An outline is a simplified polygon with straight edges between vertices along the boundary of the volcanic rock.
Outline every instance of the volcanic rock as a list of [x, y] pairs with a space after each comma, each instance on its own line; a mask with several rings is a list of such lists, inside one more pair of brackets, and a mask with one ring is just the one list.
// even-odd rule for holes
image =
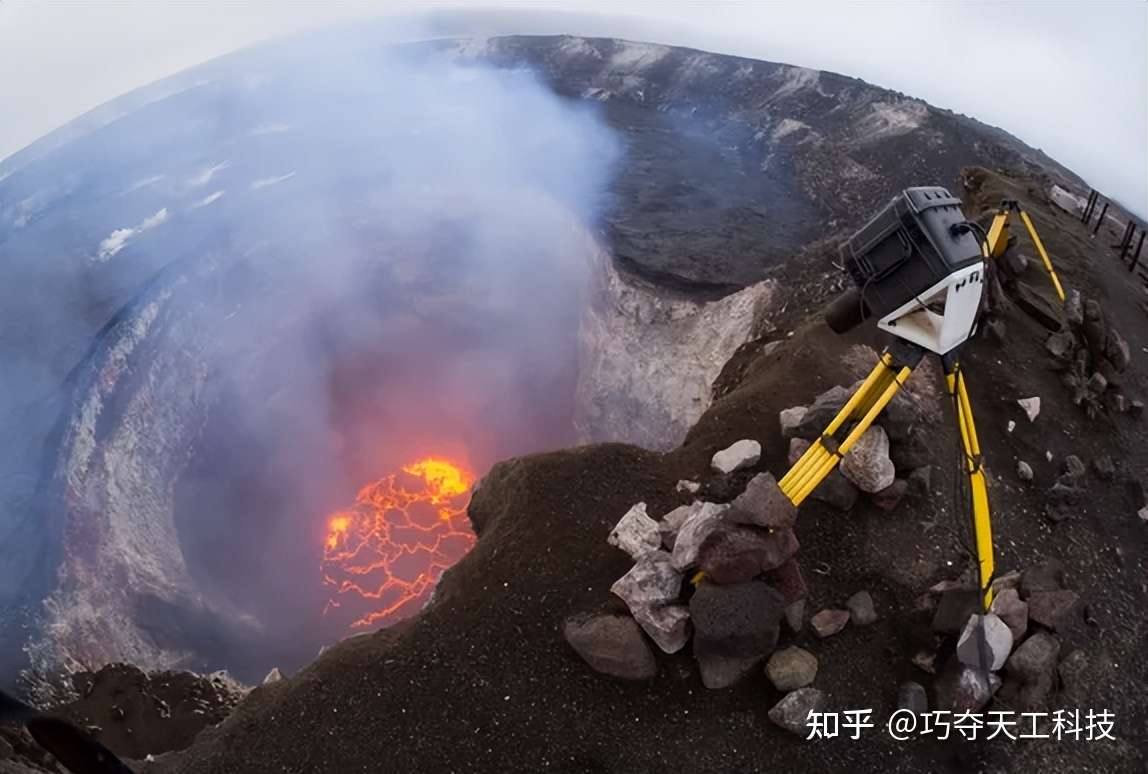
[[1051, 675], [1056, 667], [1060, 649], [1060, 642], [1051, 634], [1039, 630], [1023, 641], [1007, 661], [1006, 669], [1009, 673], [1015, 675], [1025, 682], [1034, 682], [1042, 677]]
[[1098, 301], [1091, 299], [1087, 299], [1084, 304], [1084, 321], [1083, 326], [1086, 342], [1095, 360], [1105, 355], [1107, 341], [1107, 332], [1102, 309]]
[[699, 482], [688, 480], [679, 480], [675, 486], [675, 491], [681, 493], [686, 493], [695, 494], [700, 490], [701, 486]]
[[931, 465], [935, 462], [935, 438], [931, 438], [929, 432], [920, 426], [912, 430], [905, 439], [891, 445], [890, 456], [897, 470], [911, 470]]
[[[810, 494], [810, 498], [828, 504], [841, 511], [848, 511], [852, 509], [860, 495], [859, 490], [843, 476], [839, 469], [833, 469]], [[790, 443], [789, 457], [791, 466], [809, 448], [810, 442], [802, 438], [793, 438]]]
[[956, 658], [951, 658], [934, 685], [938, 710], [954, 712], [979, 712], [990, 700], [1001, 684], [1001, 678], [993, 673], [964, 665]]
[[818, 668], [818, 660], [813, 654], [799, 647], [791, 646], [775, 652], [771, 655], [765, 669], [767, 676], [776, 689], [787, 692], [813, 684]]
[[1026, 600], [1034, 593], [1045, 591], [1054, 591], [1064, 588], [1065, 582], [1065, 574], [1062, 564], [1057, 560], [1053, 559], [1027, 568], [1022, 572], [1019, 587], [1021, 597]]
[[1142, 400], [1135, 399], [1130, 402], [1128, 412], [1130, 416], [1137, 417], [1142, 416], [1144, 409], [1144, 404]]
[[925, 689], [921, 684], [909, 681], [901, 684], [898, 689], [897, 705], [899, 710], [907, 710], [919, 715], [928, 712], [928, 699]]
[[885, 430], [881, 426], [874, 424], [869, 427], [843, 457], [839, 466], [842, 473], [845, 477], [863, 491], [874, 493], [880, 492], [893, 484], [895, 477], [895, 467], [889, 456], [889, 440]]
[[720, 473], [727, 474], [757, 464], [761, 455], [761, 445], [757, 440], [744, 439], [736, 442], [730, 446], [714, 454], [711, 463], [713, 469]]
[[788, 439], [792, 439], [796, 430], [800, 425], [808, 410], [806, 406], [796, 406], [781, 411], [779, 414], [779, 421], [782, 437]]
[[866, 626], [875, 622], [878, 617], [876, 613], [873, 600], [869, 592], [864, 590], [853, 594], [845, 604], [850, 614], [850, 621], [858, 626]]
[[799, 545], [792, 529], [786, 528], [768, 530], [763, 528], [720, 522], [703, 542], [697, 557], [697, 565], [713, 583], [724, 584], [743, 583], [766, 571], [777, 569], [797, 552]]
[[1075, 338], [1071, 331], [1063, 330], [1058, 332], [1051, 334], [1045, 343], [1046, 350], [1058, 360], [1067, 363], [1072, 361], [1076, 345]]
[[997, 615], [990, 613], [986, 615], [974, 615], [969, 618], [958, 640], [957, 655], [962, 664], [970, 667], [995, 671], [1003, 667], [1013, 645], [1013, 637], [1010, 629]]
[[851, 395], [851, 391], [845, 387], [838, 385], [819, 395], [809, 407], [799, 423], [792, 430], [793, 435], [812, 441], [820, 436], [826, 427], [844, 406]]
[[910, 473], [907, 481], [909, 494], [913, 497], [921, 499], [930, 497], [932, 492], [931, 485], [931, 477], [932, 465], [925, 465], [915, 469]]
[[756, 667], [765, 658], [762, 654], [746, 657], [733, 657], [704, 652], [695, 654], [703, 684], [707, 689], [718, 690], [733, 686]]
[[1064, 474], [1075, 480], [1083, 477], [1086, 473], [1087, 469], [1082, 460], [1077, 455], [1069, 455], [1065, 458], [1064, 465]]
[[1018, 592], [1015, 588], [1006, 588], [996, 592], [990, 609], [992, 613], [998, 616], [1008, 627], [1013, 636], [1013, 643], [1020, 642], [1027, 631], [1028, 625], [1028, 605], [1020, 599]]
[[1088, 388], [1094, 395], [1099, 395], [1107, 389], [1109, 384], [1107, 378], [1101, 372], [1097, 371], [1092, 374], [1087, 383]]
[[787, 462], [792, 467], [810, 447], [810, 442], [801, 438], [795, 437], [790, 439], [787, 455]]
[[810, 620], [811, 625], [819, 638], [826, 638], [840, 632], [850, 620], [850, 614], [848, 610], [830, 609], [825, 609], [814, 615]]
[[634, 619], [623, 615], [598, 615], [575, 617], [567, 620], [563, 628], [564, 637], [569, 644], [595, 671], [614, 677], [631, 680], [645, 680], [655, 676], [657, 669], [656, 659]]
[[642, 629], [658, 646], [663, 652], [671, 654], [680, 651], [689, 640], [691, 630], [688, 610], [684, 605], [673, 604], [661, 607], [639, 608], [633, 611], [634, 618]]
[[1018, 277], [1027, 271], [1029, 264], [1029, 260], [1026, 255], [1015, 250], [1010, 250], [1005, 253], [1003, 264], [1008, 273], [1014, 277]]
[[768, 717], [775, 724], [794, 734], [804, 737], [808, 736], [811, 725], [809, 718], [811, 713], [823, 711], [827, 700], [825, 694], [820, 690], [810, 687], [804, 687], [788, 694], [769, 710]]
[[1057, 667], [1057, 671], [1065, 698], [1070, 701], [1079, 702], [1086, 697], [1092, 687], [1089, 678], [1089, 662], [1088, 657], [1084, 650], [1077, 649], [1064, 658]]
[[675, 508], [665, 515], [658, 524], [663, 544], [667, 549], [672, 550], [676, 541], [676, 536], [687, 519], [702, 508], [703, 503], [697, 501]]
[[1070, 325], [1077, 326], [1082, 326], [1084, 321], [1084, 317], [1082, 300], [1080, 292], [1075, 289], [1068, 291], [1064, 306], [1064, 310], [1066, 318]]
[[1050, 331], [1054, 331], [1060, 328], [1060, 317], [1056, 310], [1038, 293], [1031, 288], [1027, 283], [1018, 281], [1015, 285], [1013, 299], [1017, 306], [1030, 317]]
[[676, 601], [681, 591], [682, 576], [673, 564], [670, 554], [661, 550], [648, 553], [639, 558], [631, 570], [612, 585], [611, 591], [625, 602], [632, 613], [641, 609], [660, 607]]
[[1027, 600], [1029, 607], [1029, 617], [1033, 621], [1054, 631], [1063, 628], [1069, 624], [1079, 598], [1076, 592], [1070, 590], [1036, 591]]
[[957, 634], [962, 631], [969, 617], [980, 610], [980, 594], [976, 589], [954, 588], [942, 592], [939, 597], [937, 607], [931, 625], [934, 631], [944, 634]]
[[781, 491], [774, 476], [769, 472], [759, 474], [751, 479], [744, 492], [732, 501], [730, 509], [726, 516], [729, 521], [766, 527], [793, 527], [797, 518], [797, 508]]
[[780, 593], [760, 581], [725, 586], [703, 581], [690, 600], [689, 607], [695, 629], [694, 652], [736, 657], [762, 656], [771, 652], [777, 641], [780, 621], [785, 603]]
[[804, 625], [804, 617], [806, 604], [806, 600], [803, 598], [790, 603], [785, 607], [784, 612], [786, 623], [791, 632], [795, 634], [800, 633]]
[[280, 682], [284, 679], [281, 672], [278, 667], [273, 667], [264, 678], [261, 684], [265, 686]]
[[658, 523], [647, 515], [645, 502], [640, 502], [630, 508], [613, 529], [608, 537], [608, 544], [620, 548], [636, 560], [646, 553], [657, 550], [661, 545], [661, 536]]
[[672, 558], [674, 567], [682, 571], [692, 567], [696, 563], [698, 554], [704, 541], [723, 519], [725, 513], [728, 509], [729, 505], [704, 502], [694, 504], [691, 508], [675, 538]]
[[807, 596], [807, 587], [796, 559], [791, 558], [782, 565], [765, 573], [763, 577], [766, 582], [781, 593], [788, 605]]
[[875, 505], [886, 511], [892, 511], [896, 509], [907, 494], [909, 490], [909, 485], [907, 481], [903, 479], [895, 479], [892, 484], [879, 492], [872, 494], [871, 498]]
[[1030, 422], [1034, 422], [1040, 412], [1040, 400], [1039, 396], [1036, 396], [1017, 400], [1018, 405], [1023, 409]]
[[1020, 480], [1026, 482], [1032, 482], [1034, 475], [1034, 473], [1030, 465], [1024, 461], [1018, 461], [1017, 466], [1017, 475]]

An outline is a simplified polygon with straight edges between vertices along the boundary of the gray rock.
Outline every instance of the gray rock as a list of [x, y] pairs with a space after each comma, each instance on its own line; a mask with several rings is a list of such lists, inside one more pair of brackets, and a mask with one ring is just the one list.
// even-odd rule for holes
[[1005, 253], [1003, 264], [1009, 274], [1015, 277], [1022, 275], [1027, 271], [1029, 264], [1029, 260], [1026, 255], [1016, 250], [1010, 250]]
[[700, 489], [702, 485], [698, 482], [684, 479], [678, 481], [675, 486], [675, 491], [681, 493], [696, 494]]
[[623, 550], [636, 560], [645, 554], [659, 549], [661, 545], [661, 536], [658, 523], [647, 515], [645, 502], [640, 502], [630, 508], [615, 526], [608, 537], [608, 544]]
[[1108, 380], [1103, 374], [1098, 371], [1092, 374], [1087, 383], [1088, 389], [1093, 393], [1098, 395], [1104, 392], [1108, 387]]
[[885, 511], [893, 511], [898, 507], [909, 491], [909, 483], [903, 479], [895, 479], [892, 484], [879, 492], [872, 494], [871, 498], [875, 505]]
[[714, 454], [711, 463], [714, 470], [724, 474], [728, 474], [757, 464], [761, 456], [761, 445], [757, 440], [743, 439]]
[[847, 602], [846, 606], [850, 614], [850, 621], [856, 626], [866, 626], [875, 622], [878, 617], [876, 613], [873, 600], [869, 592], [863, 590], [852, 595]]
[[1034, 422], [1040, 412], [1041, 402], [1039, 396], [1036, 396], [1017, 400], [1018, 405], [1022, 408], [1030, 422]]
[[791, 632], [795, 634], [800, 633], [804, 626], [804, 618], [806, 603], [806, 599], [798, 599], [785, 607], [784, 612], [786, 623]]
[[694, 513], [701, 510], [704, 504], [698, 500], [674, 509], [664, 515], [658, 525], [663, 544], [667, 549], [672, 551], [677, 535], [685, 521]]
[[1130, 348], [1127, 342], [1116, 329], [1110, 327], [1107, 333], [1107, 337], [1105, 353], [1108, 360], [1118, 372], [1122, 372], [1126, 369], [1130, 362]]
[[974, 615], [970, 617], [959, 638], [957, 648], [957, 656], [963, 665], [984, 670], [996, 671], [1003, 667], [1013, 646], [1013, 637], [1010, 629], [997, 615], [990, 613], [986, 615]]
[[1044, 591], [1055, 591], [1065, 587], [1065, 575], [1063, 567], [1059, 561], [1054, 559], [1027, 568], [1022, 572], [1019, 588], [1022, 599], [1027, 599], [1034, 593]]
[[625, 602], [631, 611], [660, 607], [677, 601], [681, 590], [682, 575], [673, 565], [670, 555], [663, 551], [655, 551], [643, 555], [627, 573], [612, 585], [611, 591]]
[[1009, 673], [1016, 676], [1024, 682], [1036, 682], [1040, 677], [1051, 675], [1056, 668], [1060, 649], [1060, 642], [1051, 634], [1038, 631], [1022, 642], [1008, 660], [1006, 668]]
[[978, 712], [985, 707], [1001, 684], [1001, 679], [995, 674], [963, 665], [958, 659], [952, 658], [935, 684], [938, 710], [954, 712]]
[[930, 498], [932, 494], [932, 472], [932, 465], [924, 465], [913, 470], [908, 477], [908, 491], [911, 496], [920, 499]]
[[1026, 482], [1032, 482], [1034, 475], [1034, 473], [1030, 465], [1024, 461], [1018, 461], [1017, 466], [1017, 475], [1020, 480]]
[[278, 667], [273, 667], [268, 673], [262, 681], [262, 685], [268, 685], [280, 682], [284, 679], [282, 674]]
[[811, 446], [810, 442], [802, 438], [795, 438], [790, 439], [787, 458], [788, 464], [792, 467]]
[[1107, 330], [1100, 304], [1095, 299], [1086, 299], [1084, 306], [1084, 321], [1083, 326], [1086, 342], [1095, 360], [1106, 354]]
[[779, 421], [781, 433], [783, 438], [790, 439], [794, 437], [794, 432], [800, 425], [809, 409], [805, 406], [796, 406], [781, 411], [779, 414]]
[[1008, 627], [1013, 636], [1014, 643], [1020, 642], [1027, 631], [1028, 625], [1028, 605], [1020, 599], [1018, 591], [1014, 588], [1007, 588], [996, 592], [990, 609], [992, 613], [996, 614]]
[[743, 493], [733, 500], [726, 518], [736, 523], [757, 525], [762, 527], [783, 528], [793, 527], [797, 518], [797, 509], [779, 488], [777, 481], [771, 473], [760, 473], [750, 480]]
[[781, 594], [760, 581], [725, 586], [703, 581], [691, 599], [689, 607], [695, 630], [694, 652], [735, 657], [764, 656], [771, 652], [776, 644], [779, 633], [779, 624], [785, 604]]
[[732, 657], [703, 652], [695, 654], [703, 684], [707, 689], [718, 690], [733, 686], [754, 669], [764, 658], [763, 654], [747, 657]]
[[793, 530], [788, 528], [770, 529], [722, 522], [717, 525], [704, 541], [698, 553], [697, 567], [706, 573], [706, 577], [715, 583], [722, 584], [743, 583], [767, 571], [777, 569], [797, 553], [799, 545]]
[[951, 588], [940, 593], [937, 606], [932, 623], [932, 629], [938, 633], [947, 634], [959, 634], [963, 629], [970, 616], [981, 611], [981, 600], [979, 591], [962, 588]]
[[570, 645], [595, 671], [621, 679], [638, 680], [650, 679], [656, 674], [657, 665], [653, 652], [644, 639], [637, 623], [626, 615], [595, 615], [568, 619], [563, 628], [564, 637]]
[[1028, 599], [1030, 620], [1055, 631], [1061, 629], [1070, 624], [1079, 598], [1076, 592], [1068, 590], [1034, 592]]
[[890, 456], [897, 470], [912, 470], [931, 465], [936, 461], [935, 439], [930, 437], [929, 431], [922, 427], [917, 427], [910, 432], [907, 438], [891, 445]]
[[928, 699], [925, 689], [921, 684], [909, 681], [899, 685], [897, 704], [899, 710], [907, 710], [920, 715], [928, 712]]
[[850, 620], [850, 614], [848, 610], [830, 609], [825, 609], [814, 615], [810, 620], [811, 625], [816, 635], [820, 638], [826, 638], [840, 632]]
[[1078, 290], [1073, 289], [1068, 292], [1064, 306], [1064, 310], [1067, 321], [1072, 325], [1079, 326], [1083, 325], [1084, 320], [1083, 305], [1081, 296]]
[[729, 505], [704, 502], [698, 504], [687, 515], [675, 537], [672, 555], [673, 566], [681, 572], [695, 565], [702, 545], [706, 539], [722, 521]]
[[1075, 339], [1071, 331], [1063, 330], [1056, 333], [1051, 334], [1045, 344], [1046, 350], [1057, 359], [1064, 362], [1072, 362], [1076, 344]]
[[1069, 455], [1065, 458], [1064, 465], [1064, 474], [1075, 480], [1083, 477], [1087, 473], [1087, 468], [1081, 459], [1075, 455]]
[[820, 437], [826, 427], [844, 406], [851, 395], [851, 389], [838, 385], [823, 393], [816, 398], [813, 404], [809, 406], [801, 421], [792, 431], [795, 436], [811, 441]]
[[671, 654], [680, 651], [689, 641], [691, 630], [688, 607], [679, 603], [655, 608], [642, 608], [632, 611], [636, 621], [643, 630], [663, 652]]
[[884, 428], [875, 424], [869, 427], [842, 459], [839, 466], [842, 474], [862, 491], [876, 493], [890, 486], [895, 481], [895, 467], [889, 456], [889, 440]]
[[998, 594], [1008, 589], [1017, 590], [1019, 586], [1021, 575], [1020, 571], [1014, 570], [998, 576], [991, 581], [991, 588], [994, 594]]
[[811, 685], [814, 681], [818, 668], [817, 658], [811, 653], [799, 647], [792, 646], [775, 652], [770, 657], [765, 669], [768, 678], [778, 691], [787, 692]]
[[788, 694], [769, 710], [768, 716], [771, 721], [780, 727], [794, 734], [804, 737], [808, 737], [810, 726], [809, 717], [811, 713], [824, 711], [827, 701], [825, 694], [819, 690], [811, 687], [799, 689]]
[[838, 469], [834, 469], [822, 481], [809, 496], [813, 499], [827, 504], [840, 511], [846, 512], [852, 510], [860, 496], [860, 491]]

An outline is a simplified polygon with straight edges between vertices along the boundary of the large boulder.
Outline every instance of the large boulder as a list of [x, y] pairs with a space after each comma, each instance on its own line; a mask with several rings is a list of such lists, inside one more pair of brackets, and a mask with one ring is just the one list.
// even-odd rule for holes
[[644, 554], [626, 574], [612, 585], [611, 591], [625, 602], [631, 611], [665, 606], [676, 601], [681, 591], [682, 575], [675, 567], [669, 554], [660, 550]]
[[744, 492], [732, 501], [726, 519], [737, 523], [750, 524], [765, 527], [791, 527], [796, 523], [797, 509], [779, 488], [777, 481], [771, 473], [760, 473], [751, 479]]
[[1005, 588], [995, 594], [991, 607], [991, 612], [997, 615], [1008, 627], [1013, 636], [1014, 643], [1021, 641], [1027, 631], [1028, 625], [1028, 605], [1020, 599], [1018, 591], [1014, 588]]
[[773, 653], [766, 665], [766, 675], [775, 688], [783, 692], [789, 692], [812, 684], [818, 671], [818, 660], [813, 654], [797, 646], [791, 646]]
[[799, 545], [792, 529], [786, 528], [769, 530], [750, 526], [722, 522], [717, 525], [704, 541], [698, 553], [697, 565], [712, 582], [720, 584], [732, 584], [746, 582], [764, 572], [780, 567], [797, 552]]
[[638, 625], [632, 618], [622, 615], [577, 616], [567, 620], [563, 628], [564, 637], [573, 649], [596, 671], [614, 677], [631, 680], [646, 680], [655, 676], [657, 669], [655, 656], [643, 637]]
[[1013, 638], [1010, 628], [996, 615], [990, 613], [986, 615], [974, 615], [969, 618], [958, 640], [957, 655], [961, 663], [970, 667], [995, 671], [1003, 667], [1013, 646]]
[[880, 492], [893, 484], [895, 477], [895, 467], [889, 455], [889, 440], [885, 430], [879, 425], [874, 424], [869, 427], [843, 457], [840, 463], [840, 470], [845, 477], [863, 491], [873, 493]]
[[704, 502], [696, 504], [687, 515], [675, 537], [672, 555], [673, 566], [681, 572], [694, 566], [703, 543], [722, 521], [725, 513], [729, 508], [728, 504], [719, 504]]
[[761, 445], [757, 440], [743, 439], [714, 454], [711, 463], [713, 469], [720, 473], [727, 474], [755, 465], [761, 458]]
[[691, 599], [689, 607], [695, 630], [694, 652], [734, 657], [764, 656], [773, 650], [779, 636], [779, 624], [785, 605], [784, 597], [778, 592], [759, 580], [733, 585], [721, 585], [703, 581]]
[[824, 711], [827, 701], [825, 694], [820, 690], [810, 687], [804, 687], [789, 693], [769, 710], [768, 716], [771, 721], [780, 727], [794, 734], [804, 737], [809, 735], [811, 725], [810, 718], [811, 713]]
[[640, 502], [630, 508], [613, 529], [608, 537], [608, 543], [623, 550], [636, 560], [646, 553], [657, 550], [661, 544], [661, 537], [658, 523], [647, 515], [645, 502]]

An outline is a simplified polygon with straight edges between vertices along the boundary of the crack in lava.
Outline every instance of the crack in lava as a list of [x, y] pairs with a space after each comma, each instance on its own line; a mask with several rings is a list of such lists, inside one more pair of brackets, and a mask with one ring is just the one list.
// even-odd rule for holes
[[466, 515], [467, 497], [475, 476], [464, 466], [442, 458], [428, 457], [404, 466], [398, 471], [361, 488], [352, 506], [329, 515], [322, 564], [323, 584], [332, 590], [323, 615], [342, 609], [354, 630], [381, 624], [414, 614], [425, 604], [443, 572], [466, 554], [476, 541]]

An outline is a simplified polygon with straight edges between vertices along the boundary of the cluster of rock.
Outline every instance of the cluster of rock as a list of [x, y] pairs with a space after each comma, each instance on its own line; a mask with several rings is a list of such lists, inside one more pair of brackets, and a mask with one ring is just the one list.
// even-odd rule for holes
[[[932, 453], [923, 413], [913, 398], [902, 392], [895, 397], [879, 418], [844, 456], [839, 466], [825, 478], [809, 496], [843, 511], [851, 510], [863, 494], [883, 510], [894, 510], [908, 494], [927, 495], [930, 489]], [[824, 430], [860, 385], [859, 381], [850, 387], [836, 386], [818, 396], [811, 405], [791, 407], [780, 412], [779, 420], [782, 436], [789, 440], [789, 464], [795, 463]]]
[[1064, 307], [1066, 325], [1049, 336], [1044, 345], [1062, 372], [1062, 380], [1071, 393], [1074, 404], [1082, 406], [1090, 418], [1105, 410], [1117, 414], [1140, 415], [1143, 411], [1143, 401], [1129, 397], [1125, 394], [1121, 375], [1129, 365], [1131, 354], [1129, 345], [1117, 329], [1107, 322], [1100, 303], [1094, 299], [1082, 299], [1079, 291], [1073, 290], [1068, 294]]
[[[1061, 645], [1056, 635], [1072, 624], [1081, 606], [1078, 594], [1066, 587], [1064, 570], [1058, 562], [1052, 561], [1018, 572], [1009, 573], [994, 581], [994, 599], [989, 613], [982, 615], [978, 590], [960, 582], [941, 582], [918, 600], [918, 608], [932, 613], [933, 646], [913, 655], [913, 663], [924, 671], [937, 674], [936, 659], [949, 637], [957, 636], [955, 652], [939, 673], [933, 685], [937, 709], [958, 712], [983, 710], [991, 700], [996, 707], [1031, 712], [1045, 707], [1056, 686]], [[923, 712], [924, 688], [916, 683], [903, 684], [900, 694], [901, 705]]]

